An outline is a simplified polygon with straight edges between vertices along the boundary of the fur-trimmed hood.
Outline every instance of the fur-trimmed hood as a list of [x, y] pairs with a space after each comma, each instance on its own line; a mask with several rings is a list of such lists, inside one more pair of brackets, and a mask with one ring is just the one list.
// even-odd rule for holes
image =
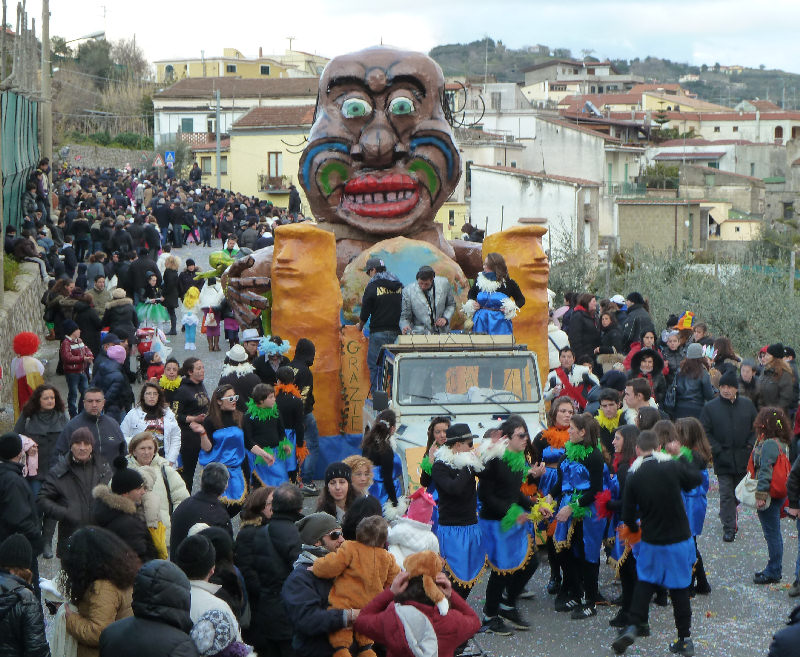
[[659, 462], [664, 462], [671, 461], [672, 457], [668, 454], [656, 451], [644, 457], [637, 457], [631, 465], [629, 469], [629, 474], [633, 473], [647, 460], [651, 458]]
[[112, 299], [107, 302], [105, 306], [105, 310], [116, 307], [128, 305], [133, 305], [133, 301], [130, 297], [125, 297], [121, 299]]
[[479, 456], [473, 451], [457, 453], [453, 452], [451, 448], [445, 445], [437, 450], [433, 461], [440, 461], [454, 470], [458, 470], [464, 467], [470, 467], [476, 472], [481, 472], [484, 468], [484, 464]]
[[93, 498], [101, 502], [111, 509], [117, 511], [131, 515], [137, 514], [137, 506], [135, 502], [129, 498], [113, 493], [109, 485], [105, 484], [98, 484], [92, 491]]

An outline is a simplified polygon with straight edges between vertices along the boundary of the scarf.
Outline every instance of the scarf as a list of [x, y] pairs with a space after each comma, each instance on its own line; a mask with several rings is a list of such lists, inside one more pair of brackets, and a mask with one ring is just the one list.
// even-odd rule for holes
[[247, 400], [246, 408], [248, 416], [253, 419], [262, 421], [266, 421], [270, 419], [274, 419], [279, 417], [279, 411], [276, 404], [269, 408], [264, 408], [258, 407], [252, 398]]
[[60, 413], [54, 409], [52, 410], [41, 410], [28, 418], [24, 428], [25, 434], [34, 437], [39, 437], [55, 433], [60, 433], [68, 421], [63, 412]]
[[555, 425], [547, 429], [542, 432], [542, 436], [553, 449], [563, 449], [569, 438], [568, 431], [568, 427], [562, 427]]
[[302, 398], [300, 392], [298, 388], [295, 384], [289, 384], [277, 383], [274, 388], [276, 395], [283, 393], [288, 394], [297, 398]]
[[578, 443], [567, 442], [565, 446], [566, 458], [574, 462], [579, 462], [585, 460], [595, 449], [594, 447], [588, 446]]
[[595, 418], [600, 426], [610, 432], [612, 432], [618, 428], [623, 409], [619, 409], [615, 417], [608, 419], [603, 412], [599, 411]]
[[181, 375], [173, 379], [168, 379], [166, 375], [162, 375], [159, 380], [158, 385], [164, 390], [174, 391], [180, 386], [182, 379]]
[[[613, 460], [612, 465], [613, 472], [617, 473], [622, 462], [622, 453], [616, 453]], [[632, 459], [630, 459], [628, 465], [631, 465], [635, 459], [635, 457]]]

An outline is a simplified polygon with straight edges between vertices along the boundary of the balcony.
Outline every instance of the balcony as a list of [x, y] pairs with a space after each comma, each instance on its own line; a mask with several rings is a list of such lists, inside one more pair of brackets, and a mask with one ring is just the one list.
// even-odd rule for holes
[[288, 194], [290, 181], [289, 177], [285, 175], [281, 176], [271, 176], [264, 174], [258, 174], [258, 190], [264, 192], [278, 194]]
[[642, 184], [634, 182], [609, 182], [607, 185], [607, 195], [615, 197], [644, 197], [646, 194], [646, 187]]

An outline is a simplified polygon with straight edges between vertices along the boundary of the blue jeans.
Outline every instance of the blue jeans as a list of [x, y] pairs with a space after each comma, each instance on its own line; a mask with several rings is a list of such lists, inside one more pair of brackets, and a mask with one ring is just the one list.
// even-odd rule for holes
[[79, 410], [78, 406], [79, 402], [82, 404], [83, 396], [88, 386], [87, 374], [83, 373], [66, 373], [65, 376], [68, 387], [68, 406], [70, 418], [74, 418], [78, 414]]
[[304, 438], [305, 444], [309, 451], [309, 454], [303, 462], [301, 473], [303, 480], [310, 483], [315, 478], [316, 472], [316, 465], [319, 454], [319, 434], [316, 420], [312, 412], [305, 415], [304, 426]]
[[212, 237], [211, 232], [211, 227], [201, 226], [200, 229], [200, 235], [203, 245], [211, 246], [211, 241]]
[[783, 500], [772, 499], [770, 505], [767, 509], [757, 511], [758, 517], [761, 524], [764, 537], [767, 543], [768, 553], [768, 561], [767, 566], [763, 569], [763, 573], [767, 576], [781, 579], [782, 573], [783, 543], [780, 524], [780, 510]]
[[796, 562], [795, 573], [795, 581], [800, 581], [800, 518], [796, 518], [796, 522], [798, 534], [798, 553]]
[[168, 239], [168, 236], [169, 226], [160, 226], [159, 228], [161, 235], [161, 240], [162, 246], [166, 244]]
[[375, 332], [370, 332], [369, 338], [367, 358], [370, 375], [370, 381], [372, 389], [377, 389], [378, 371], [377, 365], [379, 356], [384, 345], [394, 343], [399, 335], [399, 331], [377, 331]]

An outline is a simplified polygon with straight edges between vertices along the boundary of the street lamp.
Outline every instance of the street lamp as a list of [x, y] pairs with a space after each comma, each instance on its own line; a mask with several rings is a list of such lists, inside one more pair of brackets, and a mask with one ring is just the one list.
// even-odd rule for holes
[[83, 40], [98, 39], [105, 39], [106, 33], [103, 31], [98, 31], [84, 36], [69, 40], [65, 41], [65, 44]]

